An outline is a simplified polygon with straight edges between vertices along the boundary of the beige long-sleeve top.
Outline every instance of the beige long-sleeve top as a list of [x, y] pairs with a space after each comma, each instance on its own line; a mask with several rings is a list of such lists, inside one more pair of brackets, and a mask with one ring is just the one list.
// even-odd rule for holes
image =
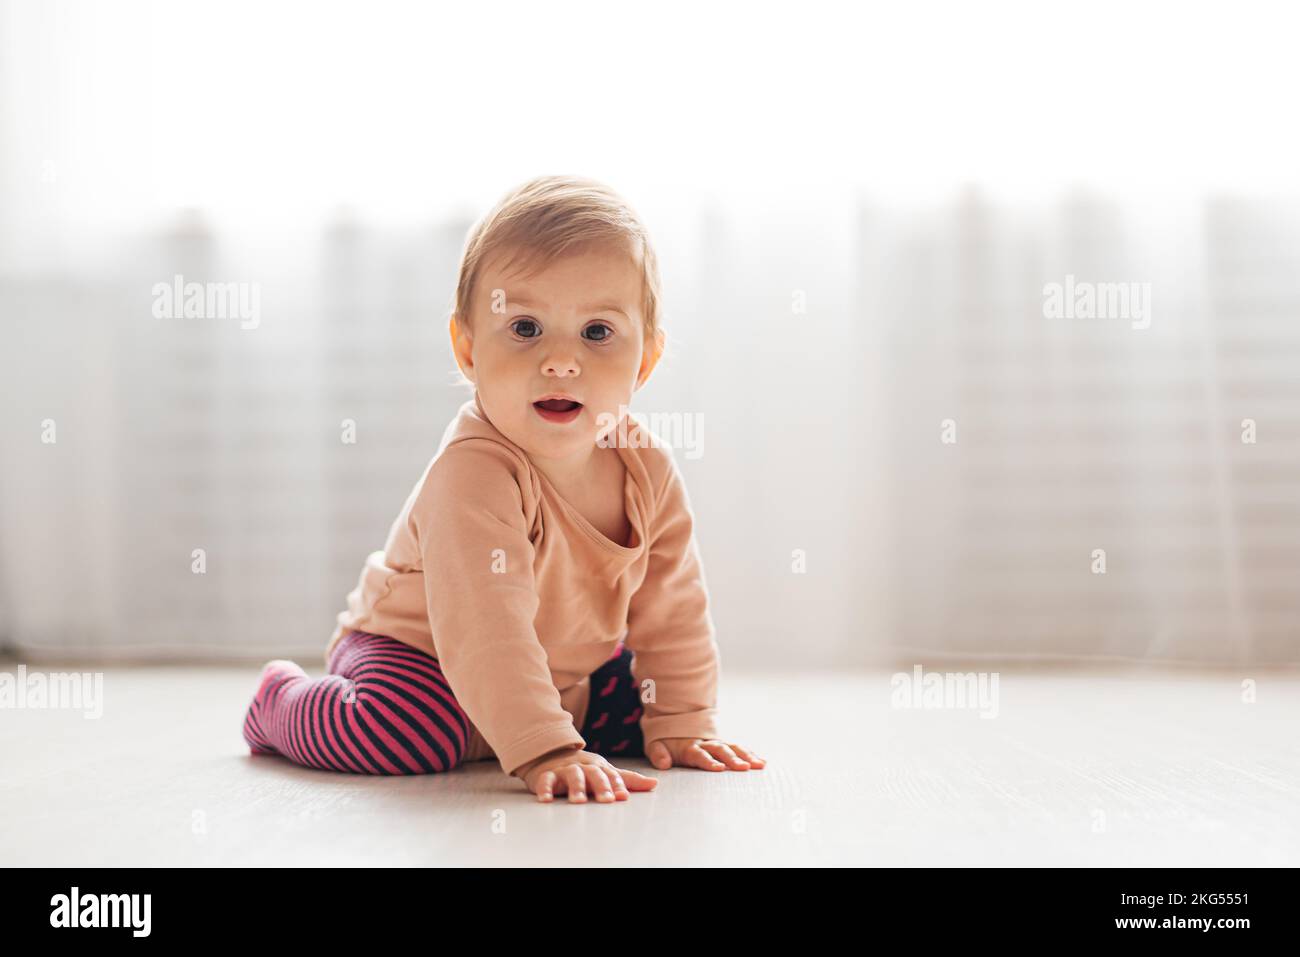
[[490, 424], [477, 396], [463, 404], [393, 524], [383, 550], [370, 554], [326, 649], [326, 659], [342, 636], [353, 629], [390, 636], [435, 656], [472, 726], [465, 761], [495, 756], [506, 774], [552, 749], [586, 746], [579, 733], [590, 693], [589, 675], [608, 659], [621, 638], [633, 653], [632, 673], [643, 693], [641, 728], [646, 743], [662, 737], [714, 737], [719, 658], [687, 493], [671, 450], [628, 415], [619, 427], [630, 438], [617, 449], [626, 467], [624, 500], [632, 534], [628, 544], [613, 542], [578, 513], [532, 465], [526, 453]]

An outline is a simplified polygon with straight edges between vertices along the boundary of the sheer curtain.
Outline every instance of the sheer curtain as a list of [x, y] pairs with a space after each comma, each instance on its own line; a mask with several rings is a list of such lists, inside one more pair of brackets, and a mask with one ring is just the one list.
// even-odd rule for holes
[[[1199, 183], [1151, 195], [1123, 184], [1010, 191], [995, 177], [968, 187], [924, 169], [908, 179], [909, 154], [878, 179], [851, 166], [891, 140], [864, 119], [853, 150], [836, 149], [833, 111], [800, 76], [858, 66], [797, 43], [785, 51], [801, 66], [782, 83], [756, 71], [728, 126], [683, 83], [600, 125], [569, 112], [579, 89], [598, 113], [637, 85], [618, 75], [600, 89], [570, 54], [595, 37], [597, 18], [560, 41], [542, 87], [559, 107], [521, 112], [507, 73], [483, 74], [478, 99], [452, 95], [477, 61], [461, 48], [488, 27], [471, 12], [446, 26], [431, 12], [410, 29], [385, 5], [367, 27], [330, 12], [294, 72], [275, 67], [299, 16], [247, 7], [5, 4], [0, 171], [0, 641], [24, 654], [246, 658], [318, 656], [367, 553], [377, 547], [465, 393], [455, 383], [444, 324], [461, 243], [473, 216], [526, 175], [561, 170], [597, 175], [625, 192], [648, 220], [664, 265], [670, 353], [633, 403], [637, 413], [699, 422], [696, 448], [680, 449], [723, 655], [730, 663], [776, 667], [850, 664], [920, 655], [1258, 663], [1300, 660], [1300, 209], [1266, 178], [1240, 190]], [[257, 288], [259, 320], [157, 318], [155, 288], [175, 279]], [[1045, 289], [1065, 284], [1149, 288], [1147, 317], [1054, 316]], [[433, 61], [395, 55], [452, 33], [464, 41]], [[815, 5], [791, 36], [817, 25], [840, 48], [831, 13]], [[498, 66], [528, 45], [514, 30], [494, 38]], [[779, 158], [737, 159], [743, 147], [789, 139]], [[840, 104], [882, 87], [845, 73]], [[768, 23], [762, 51], [777, 56], [781, 32]], [[650, 24], [638, 47], [673, 30]]]

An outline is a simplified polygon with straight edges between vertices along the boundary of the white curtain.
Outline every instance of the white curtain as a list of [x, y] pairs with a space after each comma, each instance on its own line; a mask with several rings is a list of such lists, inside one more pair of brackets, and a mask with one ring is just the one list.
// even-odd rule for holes
[[[377, 547], [465, 393], [455, 385], [444, 323], [461, 242], [474, 214], [523, 176], [560, 169], [600, 175], [629, 194], [649, 223], [664, 263], [670, 352], [633, 405], [640, 414], [699, 417], [699, 448], [681, 451], [723, 655], [729, 663], [778, 667], [849, 664], [919, 655], [1265, 663], [1300, 659], [1300, 212], [1264, 179], [1238, 191], [1206, 185], [1152, 195], [1123, 186], [1012, 192], [997, 185], [875, 188], [842, 149], [819, 92], [798, 85], [822, 60], [817, 49], [786, 48], [799, 64], [782, 85], [753, 72], [733, 128], [677, 87], [665, 104], [683, 110], [678, 128], [656, 112], [593, 126], [562, 111], [467, 115], [518, 99], [501, 67], [528, 39], [501, 35], [477, 101], [465, 85], [475, 33], [425, 65], [427, 84], [394, 82], [406, 62], [360, 27], [355, 54], [387, 81], [354, 90], [316, 68], [344, 58], [349, 23], [331, 14], [296, 73], [266, 59], [293, 32], [248, 8], [7, 4], [0, 105], [0, 641], [23, 654], [251, 658], [291, 655], [314, 664], [368, 552]], [[153, 288], [175, 278], [257, 286], [261, 320], [155, 318]], [[1150, 320], [1051, 316], [1043, 288], [1068, 282], [1149, 286]], [[778, 163], [718, 167], [732, 133], [751, 143], [793, 137]], [[564, 47], [542, 87], [554, 98], [589, 74]], [[385, 37], [402, 50], [433, 40], [435, 23], [400, 31], [384, 7]], [[442, 173], [423, 175], [405, 140], [423, 123], [425, 158], [449, 157]], [[584, 138], [571, 150], [538, 136], [551, 123]], [[845, 108], [883, 88], [839, 85]], [[628, 87], [587, 89], [599, 112]], [[864, 122], [863, 143], [907, 152]], [[367, 118], [376, 109], [394, 126], [389, 136]], [[356, 424], [356, 444], [341, 441], [345, 419]]]

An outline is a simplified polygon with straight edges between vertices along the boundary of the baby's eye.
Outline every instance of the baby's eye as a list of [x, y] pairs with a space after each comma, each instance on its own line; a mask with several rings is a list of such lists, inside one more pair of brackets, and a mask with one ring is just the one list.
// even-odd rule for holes
[[536, 337], [540, 332], [540, 328], [534, 320], [525, 318], [514, 321], [511, 325], [511, 329], [521, 338], [527, 339]]
[[602, 334], [595, 337], [589, 337], [589, 341], [598, 342], [603, 342], [608, 340], [612, 335], [614, 330], [606, 324], [602, 323], [598, 323], [587, 327], [583, 332], [590, 332], [594, 330], [602, 330]]

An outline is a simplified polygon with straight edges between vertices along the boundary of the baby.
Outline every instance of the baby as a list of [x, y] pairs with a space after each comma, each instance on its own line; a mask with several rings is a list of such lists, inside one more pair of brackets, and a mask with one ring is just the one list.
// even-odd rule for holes
[[716, 709], [719, 659], [686, 489], [671, 451], [626, 413], [632, 393], [646, 382], [663, 352], [658, 262], [642, 222], [618, 195], [596, 181], [544, 176], [513, 190], [472, 228], [465, 244], [449, 327], [456, 362], [475, 395], [461, 406], [393, 524], [383, 550], [371, 553], [326, 649], [327, 675], [314, 681], [294, 662], [268, 662], [242, 728], [253, 753], [280, 754], [304, 766], [367, 774], [417, 774], [450, 770], [463, 762], [494, 758], [543, 802], [567, 793], [570, 802], [614, 802], [655, 787], [657, 780], [611, 762], [642, 756], [658, 769], [682, 766], [718, 771], [760, 769], [766, 762], [747, 748], [717, 738]]

